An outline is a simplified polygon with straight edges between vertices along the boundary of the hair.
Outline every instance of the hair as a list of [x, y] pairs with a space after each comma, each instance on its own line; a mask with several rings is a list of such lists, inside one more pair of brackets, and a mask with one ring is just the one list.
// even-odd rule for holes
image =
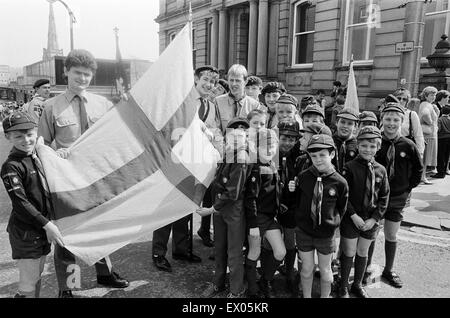
[[420, 105], [420, 99], [416, 98], [411, 98], [408, 102], [406, 106], [406, 108], [417, 113], [418, 113]]
[[390, 114], [396, 114], [401, 117], [403, 123], [404, 118], [404, 114], [401, 113], [396, 111], [385, 111], [387, 112], [382, 112], [381, 117], [381, 121], [385, 115]]
[[368, 142], [372, 143], [376, 142], [378, 147], [382, 147], [381, 146], [382, 139], [380, 138], [365, 138], [361, 139], [357, 139], [357, 143], [359, 146], [360, 142], [361, 142], [365, 140], [370, 141]]
[[215, 84], [221, 85], [228, 94], [230, 91], [228, 83], [223, 79], [219, 79], [217, 83]]
[[68, 72], [72, 67], [84, 67], [90, 69], [94, 74], [96, 71], [98, 66], [96, 61], [94, 57], [89, 51], [81, 49], [75, 49], [70, 52], [67, 57], [64, 64]]
[[254, 117], [258, 115], [265, 116], [267, 116], [267, 113], [264, 111], [260, 109], [255, 109], [251, 111], [250, 111], [248, 115], [247, 116], [247, 120], [249, 120], [249, 121]]
[[450, 96], [450, 92], [446, 90], [441, 90], [439, 91], [438, 91], [436, 95], [435, 102], [438, 102], [447, 97]]
[[261, 87], [262, 87], [263, 83], [261, 79], [259, 77], [255, 76], [249, 76], [248, 79], [246, 86], [251, 86], [255, 85]]
[[308, 113], [303, 113], [302, 116], [303, 119], [306, 116], [315, 116], [320, 118], [320, 121], [323, 125], [324, 123], [324, 118], [323, 116], [318, 114], [319, 113], [306, 112]]
[[410, 91], [404, 88], [399, 88], [395, 91], [394, 91], [393, 95], [396, 97], [403, 95], [406, 95], [408, 99], [408, 102], [411, 98], [411, 94]]
[[231, 75], [238, 76], [242, 75], [245, 81], [248, 79], [248, 74], [247, 70], [244, 65], [239, 64], [235, 64], [231, 66], [228, 72], [228, 79]]
[[334, 86], [341, 87], [342, 85], [343, 84], [339, 81], [334, 81], [333, 84]]
[[427, 86], [429, 87], [425, 87], [422, 92], [419, 96], [421, 101], [425, 101], [429, 94], [432, 93], [436, 93], [438, 92], [436, 88], [432, 86]]
[[268, 82], [263, 88], [261, 92], [263, 96], [264, 95], [268, 93], [277, 92], [281, 94], [281, 95], [285, 93], [286, 91], [286, 90], [283, 84], [279, 82]]
[[216, 78], [217, 76], [216, 82], [219, 78], [219, 73], [210, 69], [204, 69], [200, 68], [196, 70], [195, 71], [194, 76], [198, 77], [196, 78], [200, 78], [205, 74], [210, 73], [215, 75]]
[[450, 114], [450, 106], [444, 106], [441, 111], [442, 113], [442, 115], [446, 115]]

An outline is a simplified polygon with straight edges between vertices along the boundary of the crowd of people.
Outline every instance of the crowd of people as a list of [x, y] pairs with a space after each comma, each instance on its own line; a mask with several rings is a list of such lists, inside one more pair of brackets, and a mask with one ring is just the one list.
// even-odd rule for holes
[[[424, 89], [419, 99], [413, 98], [408, 90], [401, 88], [384, 98], [377, 114], [345, 107], [346, 90], [339, 81], [335, 81], [329, 97], [323, 89], [297, 100], [280, 82], [263, 83], [260, 78], [248, 75], [245, 66], [237, 64], [230, 68], [225, 79], [221, 79], [215, 66], [203, 66], [195, 70], [194, 77], [198, 97], [194, 106], [206, 134], [222, 158], [217, 167], [214, 180], [205, 193], [201, 207], [196, 212], [203, 218], [198, 233], [204, 245], [213, 248], [210, 258], [215, 262], [214, 280], [204, 290], [202, 297], [213, 297], [226, 290], [228, 297], [270, 298], [277, 295], [272, 281], [277, 270], [285, 275], [287, 289], [292, 297], [311, 298], [314, 275], [320, 276], [320, 296], [329, 298], [334, 287], [339, 297], [348, 298], [350, 294], [363, 298], [370, 297], [364, 288], [371, 275], [371, 262], [377, 235], [382, 228], [384, 235], [385, 265], [382, 276], [390, 285], [399, 288], [403, 286], [399, 274], [393, 270], [397, 247], [397, 233], [413, 188], [421, 184], [430, 184], [427, 173], [436, 169], [431, 177], [444, 178], [448, 172], [450, 149], [450, 93], [430, 87]], [[44, 81], [35, 83], [36, 95], [26, 109], [9, 114], [3, 121], [3, 129], [13, 148], [1, 171], [1, 177], [14, 207], [7, 227], [14, 259], [18, 261], [20, 276], [17, 297], [38, 297], [43, 264], [50, 251], [51, 243], [55, 243], [54, 259], [60, 297], [72, 297], [72, 287], [67, 283], [68, 267], [75, 262], [75, 257], [64, 246], [64, 239], [51, 218], [52, 208], [39, 177], [44, 173], [35, 149], [38, 136], [42, 136], [45, 144], [52, 146], [62, 158], [68, 158], [70, 145], [115, 105], [104, 98], [86, 91], [97, 68], [94, 57], [86, 50], [74, 50], [67, 57], [64, 68], [69, 83], [65, 93], [49, 99], [50, 84]], [[198, 264], [202, 259], [194, 254], [189, 227], [192, 216], [187, 216], [153, 232], [152, 259], [157, 269], [171, 273], [172, 267], [166, 257], [168, 240], [172, 231], [172, 258]], [[113, 270], [108, 257], [95, 264], [98, 284], [124, 289], [130, 283]], [[348, 285], [352, 266], [354, 270], [353, 284]]]

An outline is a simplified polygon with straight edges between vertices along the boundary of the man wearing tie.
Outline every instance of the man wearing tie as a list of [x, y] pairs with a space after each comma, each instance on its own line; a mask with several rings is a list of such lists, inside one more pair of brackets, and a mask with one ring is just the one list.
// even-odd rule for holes
[[[68, 154], [67, 149], [88, 129], [101, 117], [112, 108], [113, 104], [104, 97], [86, 92], [97, 69], [97, 64], [92, 54], [85, 50], [72, 50], [66, 58], [64, 71], [68, 82], [67, 90], [62, 94], [48, 100], [44, 104], [44, 109], [39, 122], [38, 135], [43, 137], [45, 144], [50, 146], [53, 142], [59, 156], [66, 158]], [[59, 288], [59, 297], [66, 298], [72, 298], [72, 286], [68, 286], [68, 279], [72, 273], [67, 268], [76, 261], [74, 255], [64, 248], [56, 245], [54, 255], [55, 267]], [[105, 286], [119, 288], [126, 288], [130, 283], [113, 271], [110, 259], [106, 257], [95, 264], [97, 275], [97, 282]]]

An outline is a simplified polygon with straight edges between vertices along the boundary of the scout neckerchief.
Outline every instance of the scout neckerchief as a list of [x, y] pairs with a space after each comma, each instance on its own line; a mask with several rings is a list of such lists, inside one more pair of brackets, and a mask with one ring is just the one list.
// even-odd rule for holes
[[388, 176], [390, 182], [393, 178], [395, 174], [395, 143], [400, 139], [400, 135], [398, 135], [393, 139], [391, 139], [387, 138], [383, 133], [382, 135], [382, 139], [387, 142], [389, 143], [389, 147], [387, 151], [386, 158], [386, 164], [387, 162], [386, 168]]
[[359, 155], [358, 154], [358, 159], [366, 165], [367, 169], [365, 184], [365, 193], [363, 206], [371, 208], [377, 207], [375, 205], [375, 184], [376, 178], [374, 169], [374, 165], [375, 161], [372, 157], [372, 160], [368, 161], [364, 159]]
[[276, 113], [275, 112], [271, 112], [270, 110], [268, 111], [269, 117], [267, 125], [267, 128], [272, 128], [272, 126], [275, 116]]
[[335, 168], [333, 166], [326, 171], [322, 173], [318, 171], [316, 167], [312, 166], [311, 171], [316, 178], [316, 183], [313, 192], [313, 196], [311, 204], [311, 216], [313, 223], [313, 227], [314, 229], [321, 225], [322, 220], [321, 217], [321, 210], [323, 195], [323, 184], [322, 180], [327, 177], [331, 175], [335, 172]]
[[31, 157], [36, 167], [38, 174], [40, 182], [44, 190], [44, 197], [48, 211], [47, 211], [51, 217], [54, 217], [53, 212], [53, 205], [50, 192], [49, 187], [47, 180], [45, 176], [44, 169], [42, 163], [35, 150], [32, 152]]
[[198, 113], [200, 120], [202, 120], [204, 122], [206, 121], [209, 111], [209, 106], [210, 108], [209, 102], [206, 101], [206, 106], [204, 99], [200, 97], [200, 105]]
[[347, 150], [346, 146], [346, 142], [350, 140], [352, 138], [350, 137], [345, 140], [338, 136], [336, 137], [342, 142], [337, 152], [337, 158], [336, 163], [337, 161], [337, 167], [338, 171], [342, 171], [343, 167], [345, 163], [345, 155]]

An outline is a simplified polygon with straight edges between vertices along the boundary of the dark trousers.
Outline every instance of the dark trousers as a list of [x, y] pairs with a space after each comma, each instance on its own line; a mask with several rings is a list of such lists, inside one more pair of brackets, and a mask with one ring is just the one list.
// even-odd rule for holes
[[445, 176], [450, 156], [450, 139], [438, 139], [438, 144], [437, 165], [437, 170], [439, 175]]
[[[201, 223], [199, 231], [200, 232], [204, 234], [210, 235], [211, 215], [209, 215], [201, 218]], [[213, 203], [213, 200], [211, 190], [211, 185], [206, 191], [203, 199], [202, 206], [203, 207], [208, 208], [212, 207]]]
[[[74, 273], [73, 269], [68, 266], [76, 264], [75, 257], [70, 251], [65, 248], [58, 245], [55, 245], [54, 257], [55, 269], [59, 290], [70, 290], [77, 286], [72, 286], [73, 282], [70, 278]], [[97, 275], [102, 276], [106, 276], [111, 275], [112, 271], [112, 265], [108, 256], [95, 264]]]
[[190, 218], [190, 214], [189, 216], [184, 217], [153, 232], [152, 251], [153, 255], [165, 256], [167, 251], [167, 246], [169, 239], [171, 230], [172, 232], [172, 254], [190, 254], [189, 229], [188, 225]]
[[[236, 201], [227, 208], [218, 213], [214, 213], [213, 219], [214, 225], [215, 271], [215, 276], [214, 283], [219, 287], [224, 287], [226, 275], [228, 265], [230, 271], [229, 277], [230, 287], [230, 291], [234, 294], [238, 294], [242, 292], [244, 288], [244, 259], [242, 250], [245, 234], [245, 223], [244, 214], [242, 210], [242, 201]], [[240, 208], [235, 209], [239, 204]]]

